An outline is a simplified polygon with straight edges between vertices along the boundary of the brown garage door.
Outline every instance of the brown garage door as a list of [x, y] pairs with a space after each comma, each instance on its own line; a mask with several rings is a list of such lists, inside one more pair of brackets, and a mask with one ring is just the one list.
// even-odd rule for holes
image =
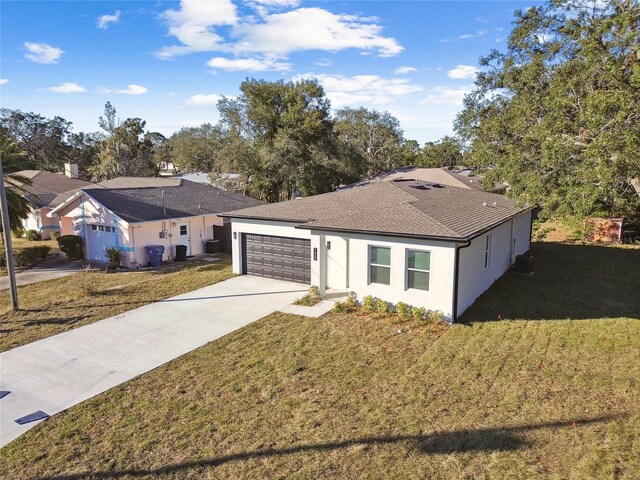
[[310, 240], [275, 236], [251, 234], [243, 234], [243, 240], [244, 266], [243, 270], [245, 274], [274, 278], [308, 284], [311, 282], [311, 253]]

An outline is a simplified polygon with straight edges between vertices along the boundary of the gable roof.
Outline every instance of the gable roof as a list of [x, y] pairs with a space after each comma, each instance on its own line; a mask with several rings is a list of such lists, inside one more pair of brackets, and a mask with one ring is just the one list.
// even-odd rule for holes
[[128, 184], [126, 179], [114, 184], [121, 188], [104, 188], [105, 181], [98, 188], [86, 188], [81, 190], [124, 220], [130, 223], [135, 223], [149, 221], [219, 213], [229, 210], [255, 206], [264, 204], [264, 202], [248, 197], [227, 192], [211, 186], [179, 179], [165, 179], [172, 182], [145, 182], [143, 177], [136, 180], [143, 180], [142, 185], [156, 184], [164, 186], [144, 186], [137, 188], [123, 188]]
[[323, 230], [356, 232], [465, 241], [528, 209], [517, 205], [515, 201], [499, 195], [473, 189], [444, 186], [430, 187], [420, 183], [399, 181], [373, 183], [325, 194], [224, 213], [226, 217], [288, 221], [299, 223], [298, 228]]
[[54, 207], [60, 204], [79, 189], [86, 186], [91, 185], [91, 183], [84, 180], [71, 178], [65, 175], [47, 171], [35, 170], [25, 170], [14, 173], [17, 176], [21, 176], [31, 180], [31, 185], [24, 184], [20, 182], [15, 182], [21, 189], [25, 191], [25, 197], [37, 208], [50, 207]]

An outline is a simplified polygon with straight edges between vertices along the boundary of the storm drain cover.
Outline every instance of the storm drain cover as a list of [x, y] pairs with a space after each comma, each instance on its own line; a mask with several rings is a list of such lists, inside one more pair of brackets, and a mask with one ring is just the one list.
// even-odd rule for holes
[[39, 410], [20, 418], [15, 420], [15, 422], [21, 425], [40, 420], [49, 418], [49, 415], [44, 412], [40, 410]]

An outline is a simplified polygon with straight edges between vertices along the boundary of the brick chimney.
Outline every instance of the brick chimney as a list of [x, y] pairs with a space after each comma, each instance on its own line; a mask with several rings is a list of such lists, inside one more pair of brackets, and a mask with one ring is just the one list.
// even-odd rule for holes
[[79, 178], [78, 173], [78, 165], [75, 163], [65, 163], [64, 166], [64, 174], [70, 178], [75, 179]]

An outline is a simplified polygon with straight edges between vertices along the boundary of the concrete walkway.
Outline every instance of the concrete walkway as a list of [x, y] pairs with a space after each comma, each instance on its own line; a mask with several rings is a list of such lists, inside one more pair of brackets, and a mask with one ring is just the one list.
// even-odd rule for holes
[[306, 286], [282, 281], [246, 276], [240, 276], [185, 294], [139, 308], [101, 321], [1, 353], [0, 358], [0, 390], [12, 392], [0, 400], [0, 446], [3, 446], [40, 422], [18, 425], [14, 420], [39, 410], [51, 415], [64, 410], [261, 318], [290, 304], [309, 290]]
[[[49, 260], [38, 265], [30, 269], [16, 273], [16, 282], [18, 286], [26, 285], [43, 281], [61, 278], [77, 272], [82, 269], [87, 265], [82, 262], [70, 262], [66, 260]], [[9, 282], [7, 274], [0, 277], [0, 291], [9, 288]]]

